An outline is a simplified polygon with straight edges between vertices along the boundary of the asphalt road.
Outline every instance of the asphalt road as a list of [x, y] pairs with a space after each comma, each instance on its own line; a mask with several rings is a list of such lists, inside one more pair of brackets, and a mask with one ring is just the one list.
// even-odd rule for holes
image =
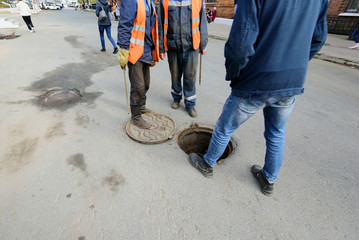
[[[265, 148], [262, 113], [258, 113], [236, 131], [233, 137], [238, 146], [232, 156], [214, 168], [214, 179], [206, 179], [188, 164], [187, 156], [177, 144], [176, 138], [158, 145], [143, 145], [130, 140], [123, 128], [131, 116], [127, 114], [123, 74], [112, 52], [110, 42], [106, 39], [107, 53], [101, 53], [96, 17], [91, 13], [66, 9], [59, 11], [45, 11], [32, 17], [37, 32], [31, 35], [23, 24], [16, 33], [21, 36], [11, 40], [0, 40], [0, 203], [0, 239], [234, 239], [358, 239], [359, 199], [359, 149], [359, 70], [317, 60], [311, 61], [304, 95], [297, 97], [296, 105], [287, 125], [287, 134], [284, 163], [272, 197], [263, 196], [250, 172], [250, 165], [263, 163]], [[173, 119], [176, 123], [178, 132], [194, 122], [204, 125], [213, 126], [230, 91], [228, 82], [223, 81], [225, 73], [223, 51], [225, 41], [210, 38], [207, 54], [203, 57], [202, 84], [197, 89], [198, 102], [196, 107], [199, 115], [196, 119], [188, 117], [183, 105], [177, 110], [171, 109], [170, 78], [167, 61], [161, 62], [151, 69], [151, 87], [148, 93], [148, 107]], [[79, 104], [52, 109], [44, 108], [37, 103], [37, 96], [57, 87], [78, 88], [85, 97]], [[113, 38], [117, 31], [113, 24]]]

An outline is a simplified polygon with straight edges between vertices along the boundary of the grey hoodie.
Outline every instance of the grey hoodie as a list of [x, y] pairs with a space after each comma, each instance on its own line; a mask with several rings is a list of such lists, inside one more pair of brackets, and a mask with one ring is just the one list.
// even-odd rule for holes
[[101, 10], [102, 10], [103, 8], [106, 13], [107, 17], [104, 21], [99, 21], [98, 19], [98, 25], [109, 26], [111, 26], [111, 21], [109, 17], [109, 16], [111, 13], [111, 5], [108, 4], [106, 0], [100, 0], [96, 2], [96, 16], [98, 17]]

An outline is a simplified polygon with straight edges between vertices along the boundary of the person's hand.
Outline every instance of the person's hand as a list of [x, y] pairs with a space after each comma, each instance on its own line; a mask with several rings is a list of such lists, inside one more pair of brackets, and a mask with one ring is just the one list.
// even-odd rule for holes
[[163, 60], [165, 59], [166, 54], [164, 53], [160, 53], [160, 59]]
[[150, 67], [154, 67], [156, 64], [155, 60], [154, 62], [153, 60], [150, 66]]
[[200, 54], [202, 55], [205, 55], [206, 51], [206, 49], [202, 49], [204, 50], [200, 50]]
[[125, 69], [128, 62], [129, 52], [130, 51], [122, 48], [120, 48], [118, 56], [118, 60], [122, 69]]

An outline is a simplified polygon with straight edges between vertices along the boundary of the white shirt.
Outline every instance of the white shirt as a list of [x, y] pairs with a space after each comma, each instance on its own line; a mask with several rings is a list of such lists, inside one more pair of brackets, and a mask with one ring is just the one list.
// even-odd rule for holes
[[22, 1], [21, 1], [17, 4], [17, 8], [20, 12], [20, 15], [23, 16], [29, 16], [31, 15], [31, 11], [28, 5]]

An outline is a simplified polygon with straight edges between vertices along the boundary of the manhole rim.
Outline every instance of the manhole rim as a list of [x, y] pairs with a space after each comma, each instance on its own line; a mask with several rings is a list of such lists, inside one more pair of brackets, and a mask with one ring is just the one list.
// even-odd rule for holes
[[[179, 143], [179, 139], [182, 137], [184, 137], [192, 133], [194, 132], [192, 131], [191, 133], [190, 130], [196, 129], [195, 133], [196, 132], [200, 132], [208, 133], [212, 135], [213, 133], [214, 127], [213, 127], [206, 125], [196, 123], [192, 123], [191, 125], [183, 129], [177, 133], [177, 137], [176, 140], [177, 144], [184, 153], [188, 155], [182, 148]], [[226, 147], [226, 148], [229, 147], [229, 153], [227, 157], [222, 159], [220, 159], [216, 162], [219, 164], [223, 163], [223, 161], [231, 157], [235, 151], [235, 150], [237, 147], [238, 146], [235, 140], [231, 137], [227, 146]]]

